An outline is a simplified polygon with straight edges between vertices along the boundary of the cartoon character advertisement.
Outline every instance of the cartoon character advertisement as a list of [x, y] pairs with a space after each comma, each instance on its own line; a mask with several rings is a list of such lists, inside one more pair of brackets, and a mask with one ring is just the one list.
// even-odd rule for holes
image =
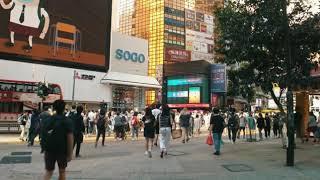
[[75, 6], [75, 1], [69, 0], [57, 0], [53, 1], [45, 0], [0, 0], [0, 55], [10, 60], [10, 57], [19, 57], [27, 61], [45, 61], [56, 65], [68, 63], [68, 65], [81, 65], [99, 67], [105, 67], [106, 63], [105, 55], [109, 48], [110, 34], [111, 12], [111, 1], [100, 0], [90, 1], [78, 1]]

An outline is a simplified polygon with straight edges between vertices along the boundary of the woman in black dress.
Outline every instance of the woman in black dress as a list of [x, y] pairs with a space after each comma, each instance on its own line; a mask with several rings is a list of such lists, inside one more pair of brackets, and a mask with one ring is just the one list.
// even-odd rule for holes
[[144, 136], [146, 141], [145, 142], [145, 155], [148, 155], [150, 159], [152, 157], [151, 150], [152, 150], [153, 140], [155, 136], [155, 121], [156, 123], [155, 117], [154, 117], [150, 108], [146, 108], [145, 112], [146, 112], [145, 116], [142, 119], [142, 120], [144, 124]]

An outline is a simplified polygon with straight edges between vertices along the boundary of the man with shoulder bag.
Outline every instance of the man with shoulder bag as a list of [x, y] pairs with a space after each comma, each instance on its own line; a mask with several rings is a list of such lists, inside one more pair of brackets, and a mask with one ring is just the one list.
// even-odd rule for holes
[[76, 106], [76, 111], [73, 112], [75, 113], [70, 114], [70, 119], [71, 119], [73, 123], [74, 143], [73, 147], [74, 149], [76, 145], [76, 153], [75, 157], [77, 158], [81, 157], [80, 154], [81, 143], [83, 142], [83, 135], [85, 131], [85, 128], [82, 114], [81, 113], [83, 112], [83, 108], [82, 106], [78, 106], [77, 108]]
[[45, 166], [46, 172], [43, 179], [46, 180], [50, 180], [53, 174], [55, 167], [55, 163], [57, 162], [59, 169], [59, 179], [66, 179], [66, 172], [65, 170], [67, 166], [68, 162], [70, 162], [72, 158], [73, 144], [73, 137], [74, 139], [72, 123], [70, 119], [69, 119], [63, 114], [65, 109], [65, 102], [62, 100], [57, 100], [53, 103], [53, 107], [56, 112], [57, 113], [50, 118], [44, 120], [43, 124], [41, 144], [42, 148], [44, 151]]

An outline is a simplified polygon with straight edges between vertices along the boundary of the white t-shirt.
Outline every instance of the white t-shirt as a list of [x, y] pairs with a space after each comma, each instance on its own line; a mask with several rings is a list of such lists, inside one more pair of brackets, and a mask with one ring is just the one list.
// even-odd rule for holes
[[239, 126], [241, 127], [245, 127], [246, 124], [245, 123], [246, 118], [245, 115], [241, 115], [240, 118]]
[[161, 112], [161, 110], [157, 109], [153, 109], [152, 112], [153, 115], [156, 119], [158, 116]]
[[95, 113], [93, 112], [89, 112], [88, 117], [90, 122], [94, 121], [95, 115]]

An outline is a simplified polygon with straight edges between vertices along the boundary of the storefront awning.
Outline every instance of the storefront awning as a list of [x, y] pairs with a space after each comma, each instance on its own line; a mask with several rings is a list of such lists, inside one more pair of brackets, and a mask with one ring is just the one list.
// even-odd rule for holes
[[116, 72], [108, 72], [105, 76], [101, 81], [101, 83], [105, 83], [130, 86], [144, 87], [149, 88], [160, 89], [162, 88], [158, 81], [153, 77], [147, 76], [136, 75], [124, 73]]

